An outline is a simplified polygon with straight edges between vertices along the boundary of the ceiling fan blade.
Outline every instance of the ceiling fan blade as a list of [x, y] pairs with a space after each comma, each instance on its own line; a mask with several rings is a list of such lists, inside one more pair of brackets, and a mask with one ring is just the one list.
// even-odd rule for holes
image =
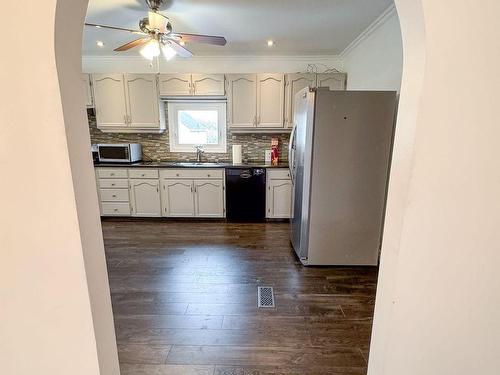
[[85, 23], [85, 26], [90, 26], [98, 28], [103, 28], [121, 31], [124, 31], [136, 34], [145, 35], [147, 35], [145, 33], [139, 30], [130, 29], [106, 25], [102, 25], [90, 23]]
[[226, 45], [227, 42], [225, 38], [220, 36], [215, 36], [195, 34], [183, 33], [176, 33], [173, 35], [179, 37], [181, 41], [187, 42], [204, 43], [223, 46]]
[[193, 53], [173, 40], [169, 40], [169, 44], [172, 49], [181, 57], [186, 58], [193, 57]]
[[129, 42], [113, 50], [118, 52], [122, 51], [126, 51], [134, 47], [139, 46], [147, 42], [152, 38], [146, 37], [142, 37], [144, 38], [139, 38]]
[[163, 33], [166, 31], [166, 27], [168, 22], [168, 18], [165, 16], [159, 13], [153, 11], [149, 11], [148, 14], [148, 23], [149, 29], [153, 30], [156, 29], [160, 32]]

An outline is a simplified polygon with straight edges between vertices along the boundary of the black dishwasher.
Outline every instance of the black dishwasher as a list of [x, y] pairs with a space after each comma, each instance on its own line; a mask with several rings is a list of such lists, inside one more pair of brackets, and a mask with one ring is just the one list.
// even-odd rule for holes
[[266, 178], [266, 170], [263, 168], [226, 168], [226, 216], [228, 221], [233, 221], [260, 222], [265, 220], [265, 214]]

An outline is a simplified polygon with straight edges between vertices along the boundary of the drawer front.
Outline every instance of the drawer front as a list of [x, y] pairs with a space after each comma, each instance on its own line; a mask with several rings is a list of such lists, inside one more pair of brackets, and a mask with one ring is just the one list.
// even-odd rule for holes
[[268, 179], [290, 179], [290, 174], [288, 169], [283, 168], [277, 169], [273, 169], [269, 168], [268, 167], [267, 172]]
[[128, 202], [129, 200], [129, 190], [127, 189], [100, 189], [100, 192], [101, 202]]
[[128, 172], [129, 178], [134, 179], [142, 179], [140, 178], [149, 179], [158, 179], [159, 175], [159, 171], [155, 169], [129, 169]]
[[126, 178], [128, 177], [127, 170], [125, 169], [104, 168], [103, 168], [99, 168], [98, 171], [98, 176], [101, 178]]
[[224, 169], [194, 169], [196, 168], [191, 169], [185, 168], [187, 169], [167, 169], [161, 170], [160, 174], [161, 178], [166, 178], [173, 179], [171, 178], [190, 179], [224, 179]]
[[130, 207], [129, 203], [117, 203], [103, 202], [101, 205], [102, 210], [101, 212], [103, 216], [128, 216], [132, 213], [130, 211]]
[[102, 188], [108, 189], [123, 188], [128, 188], [128, 180], [126, 179], [99, 179], [99, 186], [102, 190]]

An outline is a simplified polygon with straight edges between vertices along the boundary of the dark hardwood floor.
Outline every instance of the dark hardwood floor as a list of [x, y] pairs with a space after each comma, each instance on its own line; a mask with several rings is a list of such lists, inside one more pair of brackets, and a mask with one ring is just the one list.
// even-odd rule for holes
[[[326, 267], [304, 268], [295, 258], [288, 240], [288, 223], [252, 224], [229, 224], [222, 222], [189, 222], [113, 220], [105, 219], [103, 228], [122, 375], [317, 375], [334, 374], [357, 375], [366, 373], [367, 360], [378, 269], [371, 267]], [[274, 286], [276, 308], [257, 309], [257, 286]]]

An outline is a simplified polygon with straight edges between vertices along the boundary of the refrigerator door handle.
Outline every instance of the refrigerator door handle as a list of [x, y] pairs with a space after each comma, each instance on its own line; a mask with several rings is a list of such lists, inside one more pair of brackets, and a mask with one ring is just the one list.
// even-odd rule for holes
[[293, 144], [296, 131], [296, 124], [294, 124], [290, 137], [289, 143], [288, 156], [289, 167], [290, 177], [292, 184], [294, 183], [293, 171], [294, 167], [294, 154], [293, 150], [294, 148]]

